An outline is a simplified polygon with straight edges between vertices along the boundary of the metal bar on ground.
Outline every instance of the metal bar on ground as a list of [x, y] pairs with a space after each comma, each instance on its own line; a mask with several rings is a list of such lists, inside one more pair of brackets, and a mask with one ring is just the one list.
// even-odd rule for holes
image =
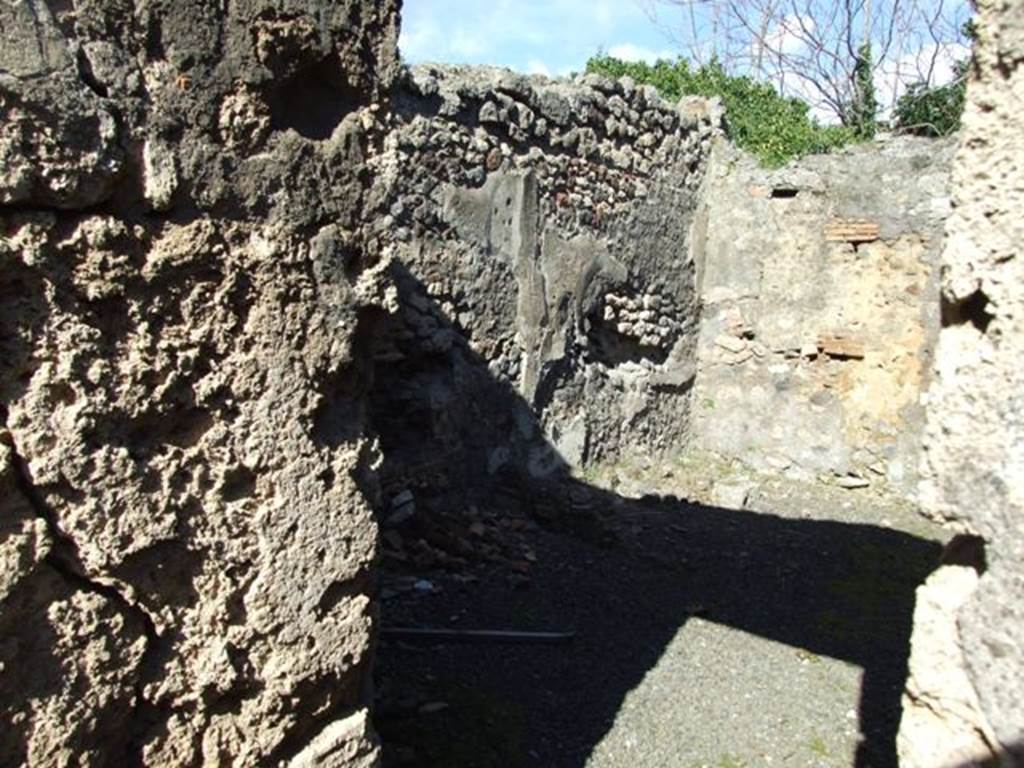
[[575, 632], [540, 632], [501, 630], [460, 630], [414, 627], [385, 627], [380, 631], [383, 638], [396, 640], [482, 644], [523, 644], [556, 645], [571, 643], [575, 636]]

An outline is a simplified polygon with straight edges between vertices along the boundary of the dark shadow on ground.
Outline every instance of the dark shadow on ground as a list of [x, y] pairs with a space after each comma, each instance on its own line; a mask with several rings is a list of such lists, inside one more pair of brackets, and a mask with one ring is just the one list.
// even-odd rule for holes
[[[939, 544], [871, 525], [789, 519], [744, 511], [710, 508], [671, 498], [632, 501], [574, 481], [560, 471], [541, 481], [510, 467], [488, 476], [487, 459], [494, 447], [507, 445], [525, 405], [508, 386], [491, 378], [459, 333], [431, 302], [430, 312], [441, 329], [451, 331], [452, 345], [425, 344], [407, 331], [394, 333], [379, 359], [373, 414], [385, 447], [384, 485], [417, 487], [417, 518], [405, 538], [426, 536], [421, 519], [434, 514], [452, 542], [466, 542], [469, 518], [447, 515], [446, 505], [467, 505], [484, 521], [519, 520], [536, 555], [527, 580], [511, 577], [505, 562], [455, 568], [446, 576], [433, 571], [428, 576], [443, 583], [444, 591], [427, 599], [397, 598], [383, 601], [383, 625], [453, 626], [479, 628], [576, 631], [572, 646], [411, 645], [385, 641], [379, 653], [378, 674], [382, 697], [375, 720], [392, 765], [454, 768], [531, 766], [581, 768], [611, 726], [627, 694], [639, 684], [686, 621], [696, 616], [820, 655], [846, 660], [864, 669], [859, 717], [862, 742], [856, 766], [882, 768], [896, 765], [895, 741], [906, 674], [915, 590], [939, 561]], [[429, 300], [420, 282], [400, 265], [395, 272], [404, 305], [414, 299], [421, 313]]]
[[[1011, 768], [1014, 766], [1024, 765], [1024, 740], [1004, 747], [996, 757], [986, 762], [982, 768]], [[966, 764], [960, 768], [977, 768], [977, 766], [970, 764]]]

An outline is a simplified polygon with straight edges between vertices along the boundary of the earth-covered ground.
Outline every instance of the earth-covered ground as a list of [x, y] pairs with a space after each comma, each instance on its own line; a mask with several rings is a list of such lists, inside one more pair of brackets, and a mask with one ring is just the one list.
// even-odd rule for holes
[[[905, 677], [915, 589], [938, 563], [945, 532], [920, 517], [911, 505], [875, 492], [765, 477], [707, 456], [693, 455], [669, 461], [645, 460], [590, 471], [544, 509], [475, 508], [463, 511], [443, 535], [408, 520], [385, 532], [387, 562], [382, 587], [384, 627], [574, 633], [570, 641], [550, 644], [408, 640], [385, 633], [378, 656], [376, 725], [385, 743], [386, 766], [597, 768], [725, 768], [772, 766], [895, 767], [895, 740]], [[567, 506], [574, 525], [560, 525], [559, 505]]]

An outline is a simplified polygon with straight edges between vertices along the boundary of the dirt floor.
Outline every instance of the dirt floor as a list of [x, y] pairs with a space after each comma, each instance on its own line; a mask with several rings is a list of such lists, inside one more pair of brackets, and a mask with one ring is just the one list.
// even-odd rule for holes
[[944, 532], [918, 516], [912, 507], [867, 489], [853, 490], [760, 477], [728, 464], [692, 457], [606, 468], [555, 494], [550, 505], [467, 509], [442, 535], [412, 520], [385, 532], [386, 566], [382, 587], [384, 627], [571, 632], [571, 641], [547, 644], [412, 640], [385, 633], [378, 655], [376, 725], [385, 744], [385, 766], [456, 768], [619, 768], [736, 768], [740, 766], [895, 767], [895, 738], [905, 677], [915, 589], [938, 563]]

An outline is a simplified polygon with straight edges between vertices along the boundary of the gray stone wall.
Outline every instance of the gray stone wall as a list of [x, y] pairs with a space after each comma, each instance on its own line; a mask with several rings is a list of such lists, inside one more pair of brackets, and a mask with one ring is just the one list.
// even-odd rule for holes
[[0, 504], [0, 762], [4, 765], [371, 765], [377, 757], [367, 726], [376, 527], [356, 480], [370, 461], [362, 408], [365, 364], [359, 341], [365, 315], [386, 298], [373, 224], [362, 216], [368, 158], [380, 148], [384, 129], [374, 108], [397, 70], [395, 2], [146, 1], [0, 2]]
[[881, 141], [829, 155], [809, 157], [772, 172], [762, 168], [752, 158], [724, 143], [717, 149], [704, 195], [694, 243], [702, 306], [693, 420], [696, 446], [763, 470], [853, 487], [880, 486], [912, 498], [916, 491], [924, 408], [919, 399], [927, 383], [938, 329], [938, 259], [944, 221], [948, 214], [952, 142], [904, 138]]
[[[371, 509], [417, 482], [442, 494], [511, 472], [535, 479], [630, 452], [676, 452], [692, 444], [774, 471], [914, 493], [940, 305], [938, 259], [952, 145], [900, 140], [766, 172], [724, 147], [706, 179], [718, 108], [698, 99], [669, 106], [649, 88], [587, 76], [568, 83], [486, 69], [422, 67], [397, 76], [397, 3], [169, 0], [0, 3], [0, 298], [0, 761], [5, 764], [374, 765], [378, 757], [367, 722], [377, 530]], [[942, 572], [922, 595], [920, 625], [940, 628], [916, 641], [907, 711], [942, 710], [934, 659], [956, 657], [955, 681], [970, 680], [965, 754], [972, 759], [1021, 744], [1021, 475], [1021, 230], [1022, 10], [994, 1], [982, 4], [985, 37], [956, 178], [957, 195], [942, 278], [943, 313], [924, 464], [926, 510], [985, 540], [987, 565]], [[908, 765], [929, 765], [921, 733], [908, 718], [901, 747]]]
[[687, 438], [697, 321], [694, 265], [688, 258], [688, 236], [717, 119], [713, 106], [699, 99], [670, 106], [651, 88], [587, 75], [570, 82], [527, 77], [498, 69], [425, 66], [412, 69], [396, 94], [395, 126], [377, 171], [382, 214], [397, 235], [393, 248], [401, 309], [378, 352], [374, 399], [389, 478], [398, 489], [416, 476], [445, 476], [445, 482], [474, 484], [507, 469], [542, 478], [566, 466], [612, 458], [623, 452], [678, 449]]
[[935, 385], [930, 389], [922, 499], [925, 511], [980, 539], [984, 549], [968, 561], [954, 559], [934, 578], [961, 584], [958, 590], [942, 590], [927, 584], [923, 589], [936, 608], [917, 617], [900, 742], [901, 758], [906, 766], [934, 765], [933, 743], [950, 743], [961, 749], [950, 757], [978, 765], [993, 752], [1004, 754], [1003, 765], [1024, 765], [1024, 418], [1024, 262], [1021, 245], [1024, 240], [1024, 56], [1024, 5], [1004, 0], [978, 2], [980, 39], [968, 92], [963, 139], [954, 167], [954, 207], [942, 260], [942, 326], [935, 365]]

